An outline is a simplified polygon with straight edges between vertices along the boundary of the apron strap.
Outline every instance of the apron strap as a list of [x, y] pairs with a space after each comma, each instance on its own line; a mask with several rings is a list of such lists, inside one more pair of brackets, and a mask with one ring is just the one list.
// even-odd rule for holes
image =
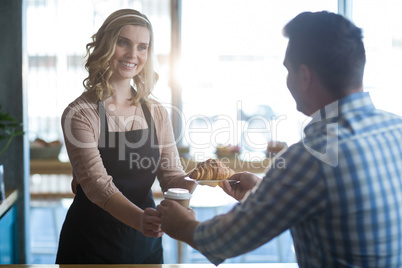
[[156, 130], [155, 123], [153, 119], [149, 109], [144, 100], [142, 103], [141, 101], [141, 105], [149, 130], [149, 136], [153, 142], [154, 145], [159, 145], [156, 133]]
[[102, 100], [99, 100], [98, 103], [98, 108], [100, 120], [100, 134], [99, 147], [104, 148], [106, 145], [107, 147], [108, 128], [104, 103]]

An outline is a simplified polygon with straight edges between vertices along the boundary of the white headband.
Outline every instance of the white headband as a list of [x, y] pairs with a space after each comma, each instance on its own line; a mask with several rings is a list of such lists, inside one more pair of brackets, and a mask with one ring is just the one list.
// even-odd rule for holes
[[118, 17], [114, 19], [110, 22], [108, 24], [105, 28], [105, 30], [108, 29], [111, 24], [117, 20], [122, 18], [129, 17], [134, 17], [139, 18], [143, 20], [149, 25], [150, 25], [150, 22], [146, 19], [143, 17], [139, 15], [131, 14], [126, 14], [128, 15], [123, 15]]

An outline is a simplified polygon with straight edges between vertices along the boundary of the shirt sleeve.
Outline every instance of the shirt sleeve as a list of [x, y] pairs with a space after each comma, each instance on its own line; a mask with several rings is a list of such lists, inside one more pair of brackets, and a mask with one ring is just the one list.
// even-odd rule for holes
[[170, 117], [166, 109], [159, 102], [151, 102], [151, 113], [153, 113], [156, 126], [160, 153], [160, 160], [157, 172], [157, 177], [160, 183], [160, 185], [163, 191], [173, 187], [189, 188], [183, 180], [182, 180], [185, 175], [178, 152], [171, 122]]
[[193, 238], [198, 250], [216, 265], [222, 263], [225, 259], [246, 253], [264, 244], [310, 215], [325, 208], [325, 183], [322, 177], [322, 173], [319, 162], [307, 152], [301, 144], [295, 144], [280, 156], [276, 158], [259, 185], [246, 199], [239, 203], [230, 211], [226, 214], [217, 216], [208, 221], [200, 223], [195, 230]]
[[99, 119], [96, 108], [90, 103], [86, 103], [81, 99], [68, 106], [62, 116], [62, 126], [65, 143], [67, 151], [73, 171], [73, 182], [72, 184], [74, 193], [77, 185], [80, 185], [90, 201], [103, 208], [107, 200], [113, 195], [120, 192], [113, 182], [112, 177], [108, 175], [102, 161], [98, 147], [99, 129]]

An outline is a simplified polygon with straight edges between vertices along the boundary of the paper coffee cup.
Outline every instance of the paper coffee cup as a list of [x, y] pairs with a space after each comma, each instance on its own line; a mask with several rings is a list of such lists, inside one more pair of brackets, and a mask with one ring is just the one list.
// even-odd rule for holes
[[164, 192], [164, 198], [167, 199], [173, 200], [177, 202], [183, 206], [187, 208], [189, 207], [189, 203], [191, 198], [191, 194], [187, 189], [177, 188], [171, 188]]

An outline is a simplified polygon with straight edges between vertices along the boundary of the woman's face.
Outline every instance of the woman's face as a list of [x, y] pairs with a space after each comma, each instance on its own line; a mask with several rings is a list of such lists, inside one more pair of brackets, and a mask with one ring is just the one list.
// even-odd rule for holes
[[145, 27], [133, 25], [125, 25], [118, 37], [114, 54], [109, 61], [110, 68], [113, 72], [111, 79], [116, 80], [129, 80], [138, 74], [144, 66], [148, 57], [148, 50], [150, 39], [150, 31]]

